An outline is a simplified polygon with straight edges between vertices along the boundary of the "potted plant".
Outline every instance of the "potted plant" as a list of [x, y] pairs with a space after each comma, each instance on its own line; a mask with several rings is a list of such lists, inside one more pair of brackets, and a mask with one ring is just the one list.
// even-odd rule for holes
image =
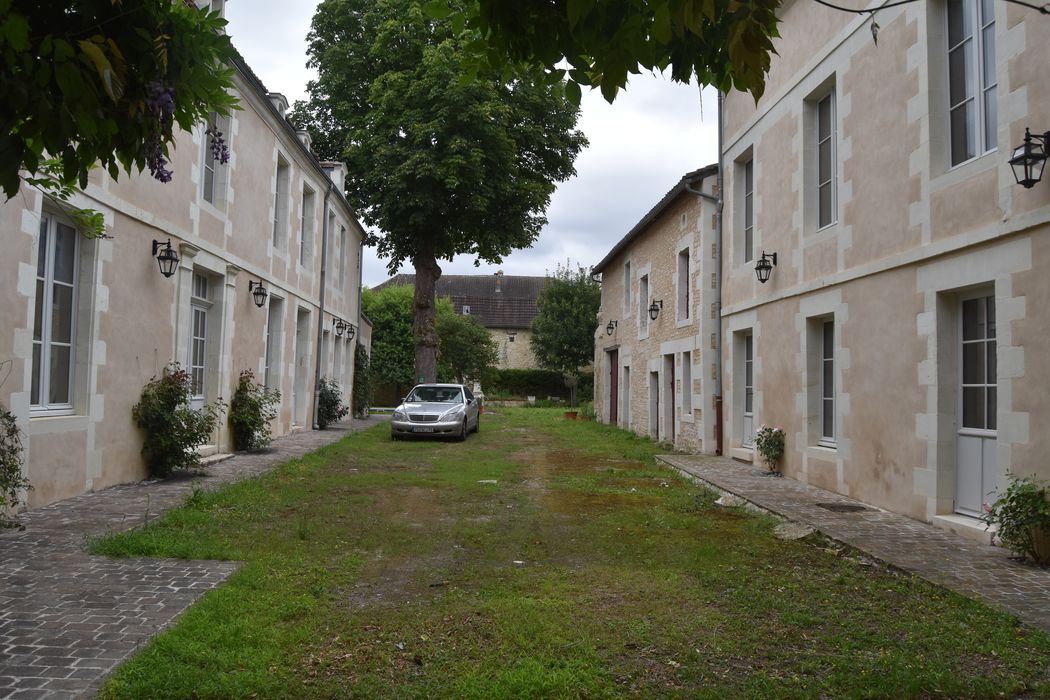
[[774, 474], [781, 474], [779, 462], [784, 453], [785, 443], [785, 431], [781, 428], [762, 425], [755, 434], [754, 445], [768, 470]]
[[1005, 492], [991, 505], [984, 504], [985, 513], [982, 518], [987, 527], [997, 526], [997, 536], [1003, 545], [1021, 556], [1028, 556], [1041, 565], [1050, 565], [1050, 485], [1034, 478], [1016, 478], [1009, 474], [1011, 481]]

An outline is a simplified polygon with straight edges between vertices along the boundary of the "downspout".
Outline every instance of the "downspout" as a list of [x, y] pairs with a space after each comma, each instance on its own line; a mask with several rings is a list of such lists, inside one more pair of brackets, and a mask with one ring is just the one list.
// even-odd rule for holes
[[723, 161], [723, 93], [719, 90], [717, 111], [718, 135], [718, 164], [716, 176], [716, 197], [693, 188], [688, 182], [686, 186], [687, 191], [715, 204], [715, 225], [716, 235], [715, 258], [715, 353], [716, 357], [715, 386], [713, 405], [715, 416], [715, 455], [723, 455], [722, 374], [722, 326], [721, 322], [722, 278], [722, 226], [724, 170]]
[[326, 277], [329, 230], [328, 226], [329, 218], [329, 200], [335, 185], [329, 180], [323, 203], [321, 262], [320, 279], [319, 308], [317, 331], [317, 348], [315, 370], [315, 381], [313, 415], [313, 429], [318, 430], [317, 416], [318, 414], [322, 372], [322, 354], [325, 304], [326, 298]]

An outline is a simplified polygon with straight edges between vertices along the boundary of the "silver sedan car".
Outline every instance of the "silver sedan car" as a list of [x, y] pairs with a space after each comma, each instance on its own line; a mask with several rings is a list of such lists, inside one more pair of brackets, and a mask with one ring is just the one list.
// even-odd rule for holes
[[479, 431], [480, 415], [479, 402], [467, 386], [459, 384], [420, 384], [413, 388], [401, 404], [394, 410], [391, 423], [391, 436], [395, 440], [408, 436], [449, 436], [465, 441], [468, 432]]

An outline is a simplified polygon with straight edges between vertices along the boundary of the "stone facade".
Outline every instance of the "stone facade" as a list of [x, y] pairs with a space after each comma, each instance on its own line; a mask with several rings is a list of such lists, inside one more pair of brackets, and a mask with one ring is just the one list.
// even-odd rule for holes
[[[30, 186], [0, 207], [0, 223], [6, 240], [0, 275], [10, 285], [0, 301], [4, 323], [0, 328], [0, 360], [7, 360], [9, 372], [0, 389], [0, 400], [11, 409], [25, 435], [25, 467], [32, 487], [27, 500], [33, 507], [147, 475], [140, 454], [142, 438], [130, 415], [144, 384], [173, 360], [196, 370], [199, 401], [230, 400], [240, 372], [246, 369], [282, 392], [281, 411], [273, 427], [275, 436], [312, 425], [316, 372], [336, 379], [349, 399], [353, 376], [353, 344], [332, 325], [341, 320], [359, 328], [360, 266], [363, 231], [341, 193], [344, 165], [318, 162], [310, 153], [306, 134], [297, 134], [283, 116], [288, 103], [278, 94], [269, 94], [246, 65], [236, 63], [235, 92], [241, 106], [223, 126], [231, 157], [226, 165], [210, 161], [203, 125], [178, 135], [171, 157], [175, 180], [163, 185], [145, 173], [113, 180], [99, 170], [73, 203], [103, 212], [108, 238], [92, 241], [78, 235], [59, 207]], [[180, 260], [172, 278], [163, 277], [152, 254], [155, 240], [164, 248], [168, 240]], [[223, 423], [208, 450], [230, 451], [231, 436]], [[262, 309], [255, 305], [248, 284], [261, 281], [268, 294]]]
[[[1050, 125], [1050, 93], [1039, 88], [1039, 70], [1050, 62], [1050, 44], [1037, 38], [1045, 23], [1032, 11], [1011, 4], [932, 1], [879, 10], [878, 44], [873, 43], [869, 17], [839, 13], [813, 3], [786, 2], [766, 92], [757, 105], [748, 94], [725, 96], [723, 162], [725, 183], [722, 321], [726, 453], [740, 460], [752, 461], [751, 434], [762, 423], [782, 426], [788, 434], [783, 470], [792, 477], [901, 514], [979, 536], [984, 532], [976, 516], [1010, 474], [1050, 477], [1050, 436], [1034, 429], [1046, 415], [1045, 387], [1050, 376], [1050, 287], [1040, 269], [1050, 262], [1050, 182], [1026, 190], [1015, 183], [1008, 161], [1028, 126], [1041, 131]], [[755, 267], [763, 252], [778, 255], [768, 284], [757, 281]]]
[[[717, 168], [713, 166], [687, 174], [592, 270], [602, 275], [601, 307], [595, 337], [595, 411], [598, 419], [691, 451], [715, 451], [714, 384], [716, 362], [712, 342], [717, 323], [713, 310], [716, 261], [713, 194], [715, 190]], [[656, 319], [651, 321], [648, 308], [655, 301], [660, 309]], [[702, 192], [712, 199], [705, 199], [695, 192]]]

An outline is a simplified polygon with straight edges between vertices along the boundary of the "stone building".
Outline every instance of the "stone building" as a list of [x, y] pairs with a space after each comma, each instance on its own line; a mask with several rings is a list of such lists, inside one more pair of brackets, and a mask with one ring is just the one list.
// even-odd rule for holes
[[714, 452], [716, 437], [715, 381], [717, 377], [713, 340], [717, 325], [714, 303], [717, 291], [712, 285], [717, 267], [714, 220], [717, 165], [688, 173], [592, 268], [592, 274], [601, 274], [602, 297], [595, 339], [595, 412], [599, 419], [684, 449]]
[[[538, 365], [531, 348], [531, 324], [538, 312], [536, 301], [546, 282], [547, 277], [504, 275], [501, 271], [491, 275], [443, 275], [435, 282], [436, 296], [450, 298], [457, 314], [471, 315], [488, 330], [498, 349], [497, 367], [501, 369], [536, 369]], [[398, 274], [373, 288], [379, 290], [389, 286], [414, 285], [415, 274]]]
[[[1011, 474], [1050, 477], [1050, 435], [1037, 429], [1048, 417], [1050, 289], [1042, 264], [1050, 262], [1050, 182], [1019, 186], [1009, 162], [1028, 129], [1040, 134], [1050, 127], [1050, 96], [1040, 80], [1050, 58], [1046, 19], [1021, 6], [979, 0], [931, 0], [878, 10], [877, 45], [867, 16], [842, 13], [814, 3], [786, 2], [765, 94], [757, 103], [747, 94], [728, 94], [724, 100], [724, 253], [721, 266], [724, 399], [726, 453], [742, 461], [754, 460], [753, 433], [761, 423], [783, 426], [788, 434], [783, 469], [788, 476], [924, 521], [987, 539], [978, 515]], [[755, 269], [764, 258], [769, 282], [760, 283]]]
[[[145, 173], [112, 180], [99, 168], [73, 204], [103, 212], [107, 238], [93, 241], [81, 236], [60, 206], [29, 186], [0, 207], [0, 223], [6, 240], [0, 275], [10, 285], [0, 304], [6, 322], [0, 326], [0, 361], [8, 360], [10, 370], [0, 388], [0, 401], [11, 409], [25, 435], [25, 467], [31, 485], [28, 504], [36, 506], [147, 475], [140, 453], [143, 438], [130, 416], [145, 383], [173, 360], [191, 372], [194, 406], [231, 396], [240, 372], [247, 369], [283, 394], [274, 435], [312, 427], [317, 376], [336, 378], [348, 401], [354, 376], [351, 333], [360, 327], [359, 311], [362, 229], [342, 194], [345, 165], [317, 162], [305, 132], [297, 133], [285, 118], [288, 102], [279, 94], [269, 93], [245, 63], [235, 61], [235, 93], [241, 108], [229, 117], [210, 120], [223, 132], [231, 155], [225, 165], [212, 156], [204, 124], [178, 135], [171, 156], [174, 181], [163, 185]], [[204, 452], [229, 452], [231, 439], [225, 420]], [[157, 255], [179, 258], [171, 277], [162, 275]]]

